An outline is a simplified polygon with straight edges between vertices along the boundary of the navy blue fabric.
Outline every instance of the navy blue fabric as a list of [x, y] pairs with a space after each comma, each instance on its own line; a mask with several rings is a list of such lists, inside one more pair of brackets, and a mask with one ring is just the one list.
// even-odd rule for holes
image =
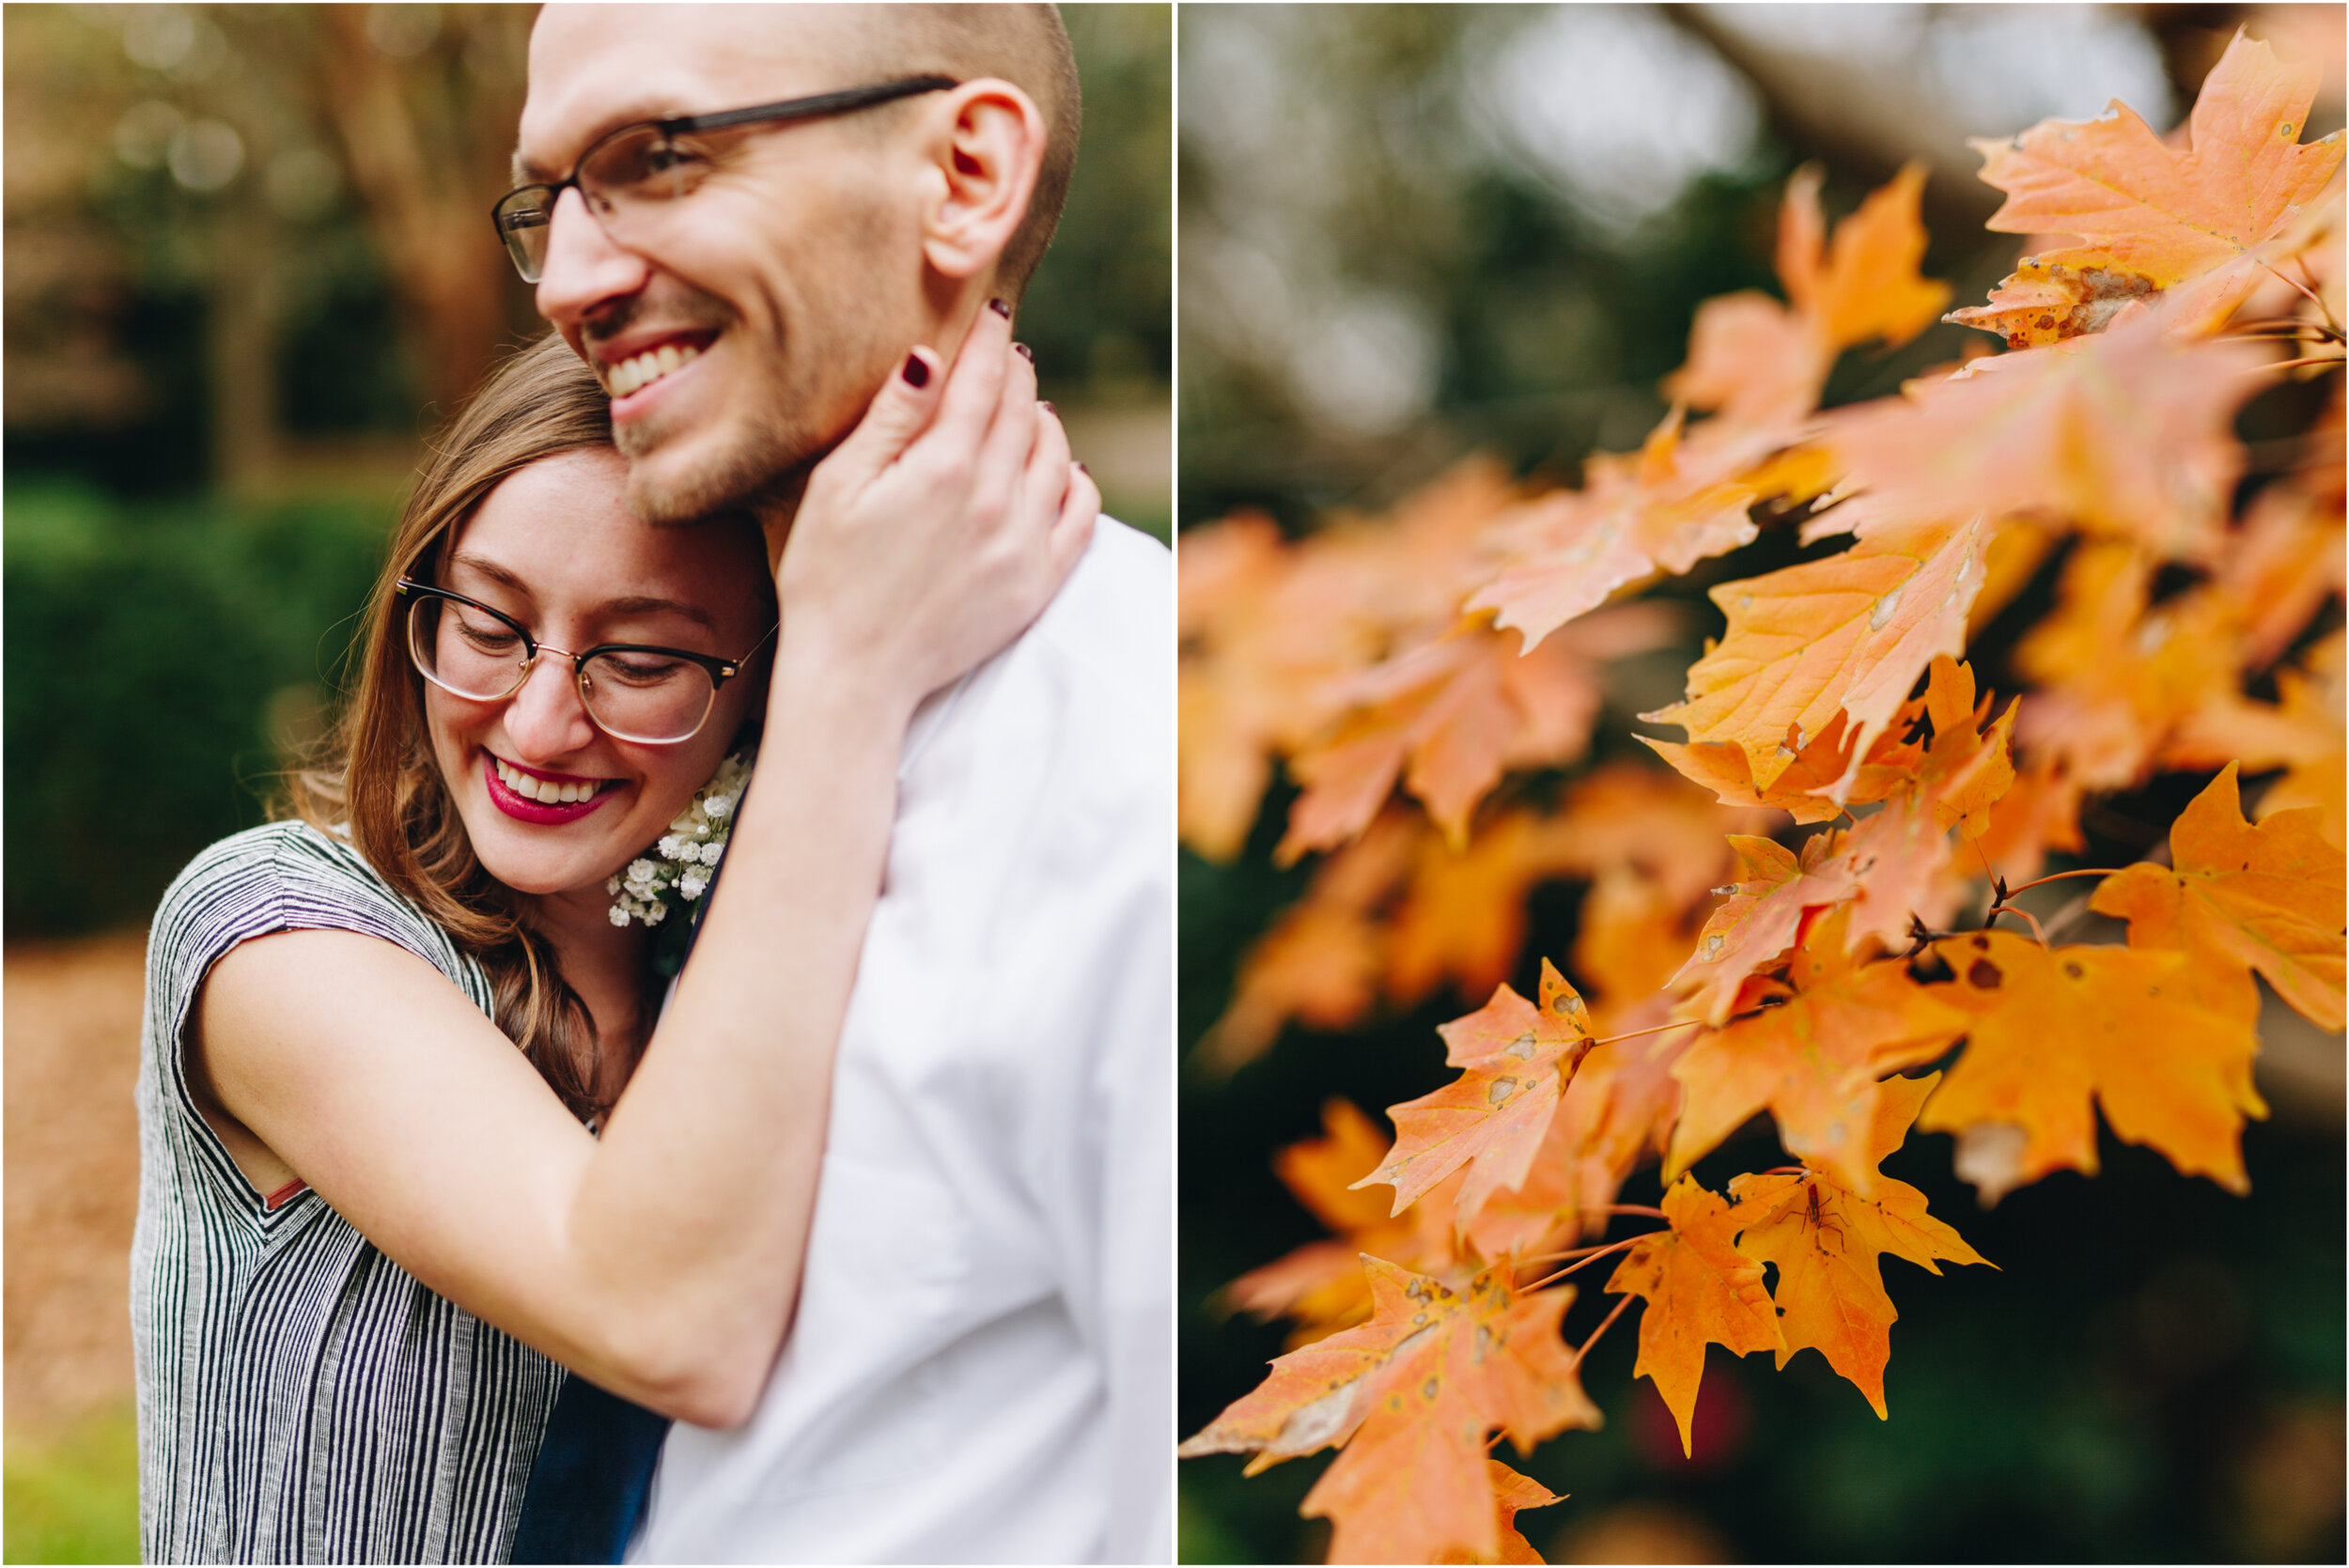
[[515, 1563], [618, 1563], [645, 1514], [657, 1458], [670, 1421], [573, 1375], [564, 1381], [528, 1483], [511, 1559]]
[[[530, 1479], [511, 1560], [515, 1563], [619, 1563], [644, 1517], [660, 1449], [671, 1423], [668, 1420], [572, 1374], [561, 1389]], [[704, 915], [713, 902], [723, 858], [703, 898], [694, 905], [685, 953], [690, 955]]]

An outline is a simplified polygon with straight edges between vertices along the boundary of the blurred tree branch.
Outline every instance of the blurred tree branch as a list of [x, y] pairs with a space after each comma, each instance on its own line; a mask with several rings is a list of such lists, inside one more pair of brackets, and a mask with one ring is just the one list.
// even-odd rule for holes
[[403, 57], [381, 46], [373, 7], [320, 7], [313, 74], [400, 301], [416, 332], [425, 390], [444, 418], [474, 389], [506, 336], [515, 275], [489, 223], [490, 207], [506, 188], [509, 155], [524, 93], [522, 60], [534, 8], [486, 5], [451, 8], [432, 46]]

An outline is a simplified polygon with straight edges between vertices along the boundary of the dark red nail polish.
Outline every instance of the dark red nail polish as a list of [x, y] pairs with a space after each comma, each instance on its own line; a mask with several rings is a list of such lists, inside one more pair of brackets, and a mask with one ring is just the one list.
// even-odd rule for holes
[[1039, 400], [1038, 406], [1044, 412], [1056, 414], [1056, 408], [1050, 400]]
[[910, 386], [918, 389], [926, 386], [931, 375], [930, 368], [918, 354], [909, 354], [901, 372], [903, 378]]
[[1034, 353], [1031, 348], [1023, 343], [1015, 343], [1013, 347], [1017, 352], [1033, 364], [1034, 359]]
[[999, 297], [990, 299], [988, 303], [988, 307], [1006, 319], [1011, 318], [1012, 313], [1008, 303], [1003, 299]]
[[1081, 460], [1073, 463], [1073, 467], [1079, 472], [1085, 474], [1090, 477], [1090, 471], [1086, 464]]

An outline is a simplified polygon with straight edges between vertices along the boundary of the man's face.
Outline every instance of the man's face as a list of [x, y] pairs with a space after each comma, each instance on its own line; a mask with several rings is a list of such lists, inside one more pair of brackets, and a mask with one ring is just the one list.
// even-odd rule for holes
[[[630, 505], [649, 521], [681, 521], [753, 499], [820, 457], [852, 427], [875, 390], [931, 323], [926, 309], [917, 199], [925, 175], [914, 127], [919, 107], [895, 105], [862, 114], [900, 116], [879, 125], [838, 118], [723, 132], [706, 139], [710, 172], [692, 192], [643, 220], [622, 247], [604, 233], [576, 191], [565, 192], [555, 211], [537, 301], [541, 310], [612, 391], [615, 442], [630, 462]], [[534, 30], [519, 152], [527, 178], [560, 179], [598, 137], [630, 121], [731, 109], [866, 84], [844, 80], [825, 46], [830, 28], [855, 23], [832, 7], [549, 6]]]

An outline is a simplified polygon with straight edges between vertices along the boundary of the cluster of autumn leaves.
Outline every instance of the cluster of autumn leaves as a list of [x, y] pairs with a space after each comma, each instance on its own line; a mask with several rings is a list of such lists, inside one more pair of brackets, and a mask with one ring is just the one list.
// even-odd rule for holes
[[[1303, 1508], [1333, 1521], [1332, 1560], [1536, 1560], [1512, 1519], [1556, 1498], [1487, 1454], [1598, 1421], [1558, 1332], [1580, 1266], [1616, 1256], [1605, 1292], [1642, 1301], [1638, 1359], [1688, 1435], [1706, 1348], [1819, 1352], [1882, 1414], [1891, 1322], [1878, 1260], [1984, 1262], [1879, 1164], [1915, 1128], [1955, 1134], [1957, 1170], [1988, 1199], [2061, 1169], [2095, 1172], [2095, 1124], [2239, 1192], [2263, 975], [2279, 998], [2326, 1030], [2343, 1026], [2343, 634], [2317, 634], [2342, 589], [2341, 134], [2300, 142], [2318, 78], [2240, 35], [2210, 74], [2183, 135], [2165, 141], [2127, 110], [1976, 145], [2005, 200], [1990, 228], [2082, 241], [2035, 253], [1963, 322], [2004, 336], [2009, 350], [1912, 380], [1898, 396], [1821, 411], [1817, 402], [1840, 352], [1910, 338], [1943, 314], [1948, 289], [1921, 277], [1920, 174], [1906, 171], [1828, 233], [1811, 176], [1788, 189], [1777, 253], [1785, 299], [1736, 294], [1700, 310], [1668, 417], [1638, 454], [1592, 458], [1580, 489], [1529, 491], [1470, 463], [1380, 520], [1342, 520], [1299, 541], [1252, 516], [1186, 532], [1181, 555], [1183, 834], [1209, 859], [1238, 853], [1279, 763], [1299, 786], [1278, 856], [1323, 855], [1308, 890], [1252, 955], [1202, 1056], [1227, 1070], [1267, 1048], [1291, 1018], [1332, 1030], [1451, 985], [1493, 1001], [1440, 1031], [1456, 1080], [1391, 1111], [1395, 1137], [1335, 1101], [1323, 1137], [1282, 1153], [1280, 1174], [1336, 1235], [1236, 1281], [1236, 1305], [1296, 1322], [1295, 1349], [1182, 1452], [1252, 1453], [1252, 1468], [1342, 1445]], [[1545, 807], [1531, 789], [1488, 800], [1510, 773], [1574, 767], [1589, 750], [1607, 662], [1676, 642], [1675, 612], [1637, 590], [1750, 542], [1766, 523], [1847, 548], [1709, 592], [1727, 623], [1657, 721], [1686, 739], [1643, 738], [1672, 770], [1617, 763], [1580, 773]], [[2040, 877], [2050, 855], [2080, 851], [2082, 802], [2172, 770], [2220, 768], [2145, 863]], [[2329, 411], [2241, 508], [2236, 412], [2256, 392], [2292, 376], [2330, 376]], [[1502, 984], [1520, 955], [1529, 890], [1561, 877], [1586, 882], [1569, 982], [1548, 961], [1532, 1001]], [[2011, 655], [2026, 693], [2000, 706], [1976, 690], [1966, 640], [2046, 567], [2055, 603]], [[1764, 1110], [1792, 1162], [1705, 1191], [1688, 1170]], [[2046, 923], [2010, 900], [2029, 882], [2101, 878]], [[2126, 942], [2062, 944], [2064, 927], [2089, 909], [2127, 922]], [[1629, 1174], [1661, 1161], [1661, 1208], [1615, 1202]], [[1662, 1221], [1627, 1241], [1598, 1241], [1622, 1215]], [[2241, 809], [2242, 775], [2264, 777], [2253, 821]]]

